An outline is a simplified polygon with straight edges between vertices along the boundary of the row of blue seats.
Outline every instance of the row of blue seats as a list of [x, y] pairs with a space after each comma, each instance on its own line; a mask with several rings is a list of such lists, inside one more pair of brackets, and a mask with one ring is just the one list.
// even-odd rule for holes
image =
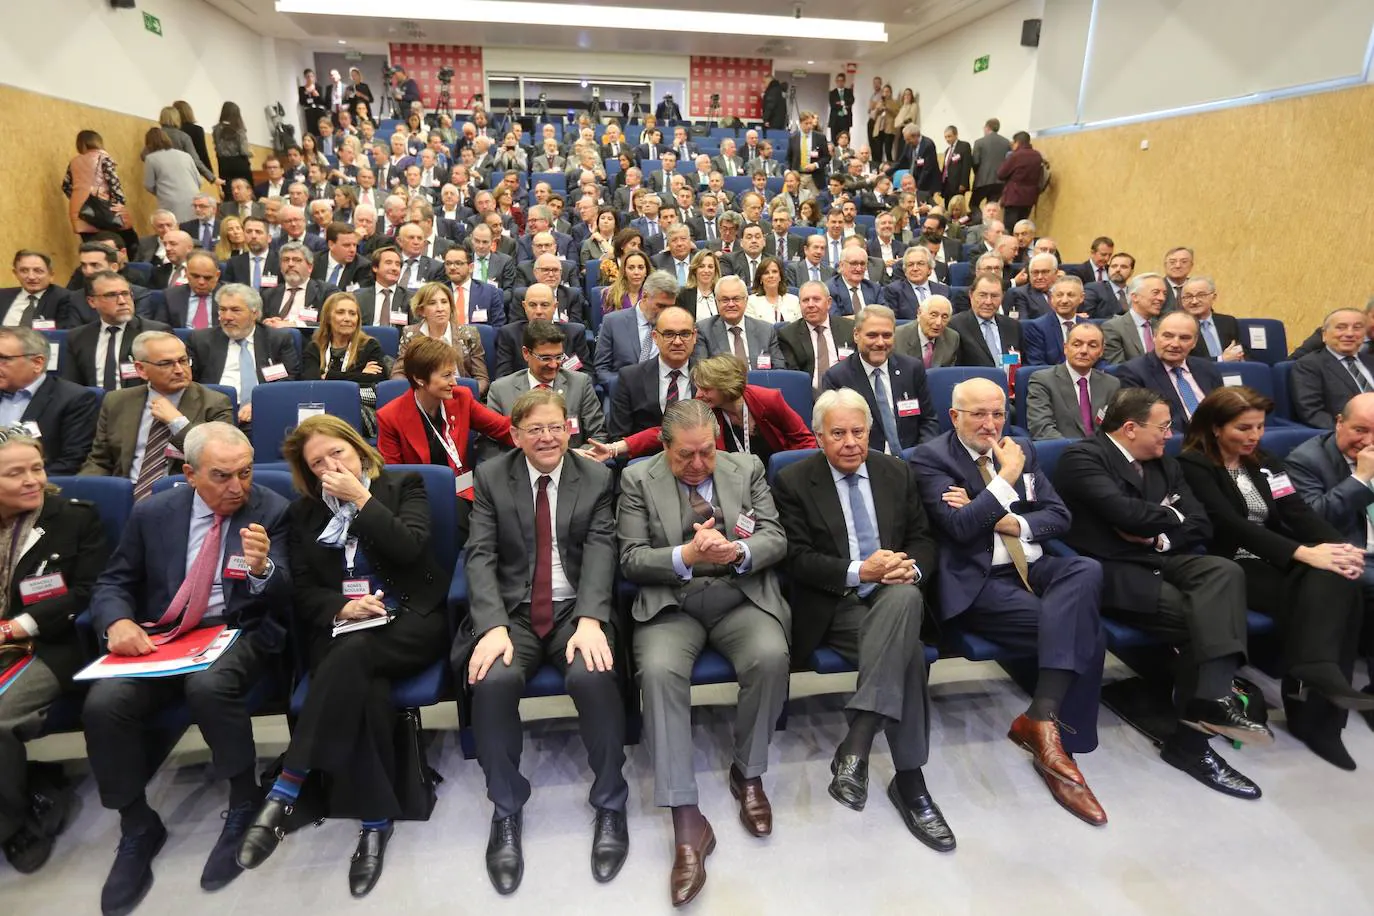
[[[537, 122], [533, 130], [525, 135], [536, 143], [542, 136], [545, 123], [552, 124], [560, 139], [579, 136], [580, 127], [575, 123], [563, 120], [552, 122]], [[705, 136], [691, 135], [692, 143], [709, 139], [717, 141], [730, 138], [742, 143], [749, 127], [736, 128], [712, 126]], [[788, 143], [791, 134], [786, 129], [763, 129], [759, 128], [759, 140], [767, 139], [775, 145]], [[637, 145], [641, 137], [643, 126], [637, 123], [631, 124], [620, 123], [620, 132], [627, 142]], [[387, 139], [404, 121], [387, 118], [379, 122], [376, 135]], [[666, 140], [671, 140], [673, 127], [679, 125], [691, 127], [691, 121], [673, 121], [659, 124]], [[598, 123], [593, 125], [598, 144], [605, 142], [606, 125]], [[463, 126], [469, 119], [454, 120], [454, 129], [461, 134]], [[495, 118], [492, 123], [498, 130], [504, 125], [504, 118]]]

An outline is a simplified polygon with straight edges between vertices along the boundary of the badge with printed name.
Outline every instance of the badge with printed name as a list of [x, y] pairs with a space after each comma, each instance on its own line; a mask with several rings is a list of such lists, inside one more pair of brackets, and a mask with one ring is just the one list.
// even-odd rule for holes
[[49, 598], [58, 597], [67, 594], [68, 590], [62, 572], [55, 572], [40, 576], [32, 576], [20, 581], [19, 587], [22, 603], [27, 606]]
[[36, 421], [29, 421], [23, 421], [22, 425], [32, 438], [39, 439], [42, 437], [42, 432]]
[[345, 289], [346, 292], [354, 292], [361, 288], [361, 284], [355, 282], [348, 285]]
[[474, 476], [472, 471], [463, 471], [456, 476], [455, 481], [455, 491], [458, 496], [469, 500], [473, 500], [473, 478]]
[[265, 289], [269, 289], [277, 287], [279, 283], [278, 277], [268, 274], [263, 274], [260, 279], [260, 288]]
[[838, 360], [844, 360], [853, 355], [853, 348], [847, 347], [840, 347], [837, 352]]
[[736, 536], [742, 539], [747, 539], [754, 533], [757, 523], [752, 513], [741, 512], [738, 517], [734, 529]]
[[283, 364], [275, 363], [269, 363], [263, 367], [262, 372], [264, 379], [269, 382], [281, 380], [286, 378], [288, 374]]
[[397, 326], [404, 326], [408, 323], [409, 315], [403, 311], [392, 311], [390, 314], [390, 324]]
[[772, 364], [771, 355], [767, 354], [759, 354], [757, 357], [757, 368], [760, 370], [768, 370], [772, 369]]
[[127, 362], [120, 365], [119, 372], [121, 380], [127, 380], [140, 378], [133, 362]]
[[921, 412], [919, 399], [913, 398], [907, 399], [899, 400], [897, 404], [898, 417], [920, 416]]
[[1034, 475], [1030, 473], [1022, 474], [1022, 481], [1027, 501], [1035, 501], [1036, 497], [1035, 486], [1035, 480]]
[[360, 599], [371, 594], [371, 585], [369, 580], [365, 578], [359, 579], [345, 579], [342, 583], [342, 592], [344, 596], [350, 599]]
[[562, 366], [570, 371], [578, 371], [584, 366], [578, 355], [574, 354], [567, 357]]
[[572, 436], [580, 435], [580, 423], [577, 416], [568, 416], [565, 421], [568, 433]]
[[298, 315], [299, 320], [307, 322], [317, 323], [319, 315], [317, 309], [307, 307], [299, 310]]
[[923, 167], [925, 162], [924, 158], [918, 158], [915, 163], [917, 167]]
[[486, 323], [488, 319], [488, 314], [486, 309], [473, 309], [469, 314], [469, 323]]
[[32, 329], [36, 331], [51, 331], [56, 330], [56, 322], [52, 320], [42, 319], [34, 319], [32, 323]]
[[242, 580], [246, 579], [249, 573], [249, 565], [246, 559], [243, 555], [233, 555], [228, 557], [223, 572], [223, 578]]
[[1295, 493], [1295, 488], [1291, 482], [1288, 473], [1282, 473], [1272, 474], [1266, 470], [1264, 471], [1269, 483], [1272, 497], [1278, 499], [1291, 495]]

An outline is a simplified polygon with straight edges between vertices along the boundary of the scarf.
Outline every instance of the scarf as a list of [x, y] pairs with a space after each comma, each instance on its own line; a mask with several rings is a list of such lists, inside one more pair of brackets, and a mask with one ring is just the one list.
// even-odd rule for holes
[[39, 510], [34, 510], [19, 517], [14, 524], [0, 531], [0, 556], [4, 561], [0, 568], [0, 619], [9, 618], [9, 605], [13, 573], [19, 556], [17, 552], [27, 541], [38, 517]]
[[[317, 538], [317, 543], [342, 550], [348, 538], [348, 531], [359, 510], [358, 506], [351, 502], [343, 502], [330, 494], [322, 492], [322, 499], [333, 515], [325, 528]], [[360, 479], [363, 486], [370, 491], [370, 478], [365, 475]]]

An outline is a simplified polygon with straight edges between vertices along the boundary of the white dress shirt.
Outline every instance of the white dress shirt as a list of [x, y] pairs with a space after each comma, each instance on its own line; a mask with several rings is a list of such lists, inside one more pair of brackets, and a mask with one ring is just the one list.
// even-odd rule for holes
[[[104, 377], [106, 353], [109, 337], [108, 330], [113, 328], [117, 331], [114, 336], [116, 360], [122, 351], [123, 338], [127, 324], [112, 325], [100, 320], [101, 331], [95, 349], [95, 378], [99, 384]], [[122, 382], [120, 367], [116, 364], [115, 371], [116, 385], [119, 386]]]
[[[991, 491], [1011, 517], [1017, 521], [1020, 529], [1019, 539], [1028, 565], [1040, 559], [1043, 554], [1042, 547], [1032, 541], [1030, 528], [1024, 517], [1010, 512], [1011, 504], [1021, 498], [1017, 493], [1014, 487], [999, 476], [995, 456], [990, 452], [986, 454], [990, 461], [989, 469], [992, 475], [992, 480], [985, 488]], [[992, 567], [1012, 564], [1012, 559], [999, 533], [992, 532], [993, 550]], [[960, 441], [976, 465], [981, 455]]]
[[[667, 394], [670, 383], [669, 374], [674, 370], [659, 357], [658, 361], [659, 371], [659, 402], [661, 408], [665, 408], [667, 403]], [[680, 374], [677, 380], [678, 390], [678, 399], [684, 401], [692, 397], [690, 389], [689, 369], [686, 364], [678, 370]]]
[[[224, 368], [218, 384], [229, 387], [238, 392], [242, 397], [240, 365], [241, 342], [229, 337]], [[247, 344], [250, 361], [256, 368], [256, 359], [254, 334], [250, 334], [242, 341]]]

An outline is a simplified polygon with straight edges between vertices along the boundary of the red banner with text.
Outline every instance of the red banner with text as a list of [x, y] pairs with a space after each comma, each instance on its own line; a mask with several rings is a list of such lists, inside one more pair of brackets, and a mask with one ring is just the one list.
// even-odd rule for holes
[[689, 95], [691, 102], [688, 117], [703, 118], [711, 115], [711, 98], [714, 93], [719, 95], [719, 117], [733, 116], [743, 119], [759, 119], [762, 115], [762, 94], [765, 87], [764, 79], [773, 73], [772, 59], [759, 59], [692, 56], [690, 67]]
[[409, 77], [417, 82], [426, 109], [435, 109], [442, 87], [438, 78], [439, 71], [446, 66], [455, 70], [449, 89], [451, 107], [455, 109], [470, 108], [472, 95], [485, 92], [482, 48], [478, 47], [406, 43], [393, 43], [388, 47], [392, 66], [405, 68]]

